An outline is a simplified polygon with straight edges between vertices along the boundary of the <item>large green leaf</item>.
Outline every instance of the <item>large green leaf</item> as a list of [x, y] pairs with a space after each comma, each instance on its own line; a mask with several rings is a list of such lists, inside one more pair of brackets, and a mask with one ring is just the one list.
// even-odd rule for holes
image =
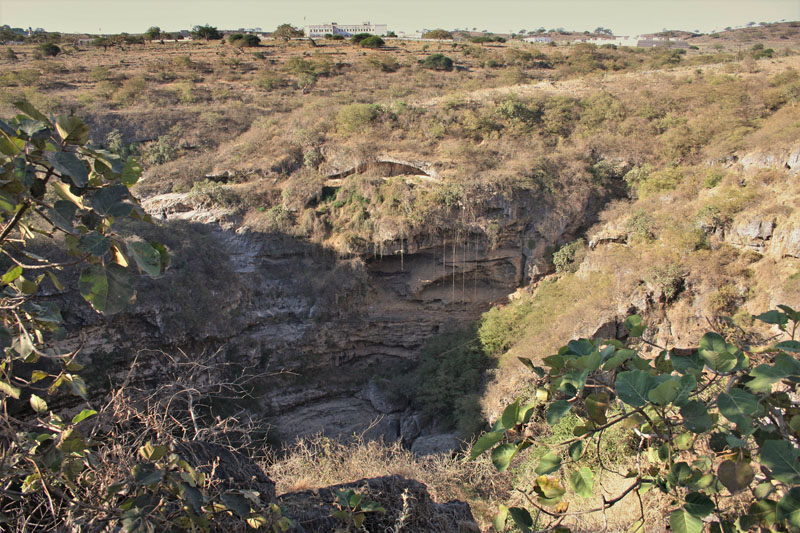
[[79, 282], [79, 287], [81, 294], [92, 306], [97, 311], [104, 314], [113, 314], [121, 311], [132, 301], [134, 294], [135, 277], [130, 270], [117, 264], [110, 264], [104, 267], [100, 265], [92, 265], [82, 272]]
[[748, 377], [753, 378], [744, 385], [755, 392], [770, 393], [773, 384], [790, 375], [785, 370], [776, 366], [765, 364], [761, 364], [751, 370]]
[[741, 389], [735, 388], [728, 393], [721, 393], [718, 398], [718, 405], [720, 413], [728, 419], [736, 424], [740, 432], [744, 434], [749, 434], [756, 429], [752, 427], [753, 417], [761, 415], [764, 411], [756, 396]]
[[703, 527], [703, 521], [699, 518], [682, 509], [674, 510], [670, 515], [669, 520], [671, 531], [675, 533], [702, 533]]
[[649, 399], [648, 394], [654, 385], [654, 381], [648, 372], [641, 370], [635, 370], [619, 373], [616, 378], [615, 387], [616, 392], [620, 400], [634, 407], [641, 407], [647, 404]]
[[778, 503], [777, 508], [777, 519], [780, 521], [787, 521], [787, 523], [797, 528], [800, 528], [800, 486], [795, 486], [788, 491]]
[[592, 470], [586, 467], [582, 467], [581, 469], [573, 472], [572, 473], [569, 478], [571, 486], [574, 492], [583, 498], [587, 498], [591, 497], [593, 489], [594, 474], [593, 474]]
[[68, 144], [84, 145], [89, 139], [90, 128], [85, 125], [81, 119], [73, 116], [59, 116], [56, 122], [56, 128], [63, 140]]
[[538, 494], [540, 501], [546, 505], [554, 505], [558, 503], [566, 492], [564, 488], [560, 483], [557, 478], [545, 475], [541, 475], [536, 480], [534, 487], [534, 491]]
[[585, 399], [585, 405], [587, 413], [592, 421], [598, 425], [602, 425], [607, 423], [606, 411], [608, 410], [610, 403], [610, 397], [608, 393], [596, 393], [589, 396]]
[[792, 446], [789, 442], [781, 440], [765, 440], [761, 446], [759, 456], [762, 463], [770, 469], [773, 477], [778, 480], [788, 484], [800, 484], [800, 462], [798, 462], [799, 451]]
[[586, 339], [578, 339], [576, 340], [572, 340], [567, 344], [568, 352], [579, 356], [585, 356], [590, 354], [595, 351], [595, 346], [590, 340]]
[[513, 507], [508, 509], [508, 513], [511, 517], [517, 527], [524, 533], [530, 532], [533, 525], [533, 519], [528, 511], [523, 508]]
[[520, 407], [519, 400], [517, 400], [506, 407], [503, 412], [501, 418], [502, 427], [506, 429], [510, 429], [516, 427]]
[[648, 392], [648, 400], [656, 405], [663, 406], [670, 404], [678, 397], [681, 389], [681, 383], [679, 378], [675, 376], [672, 376]]
[[150, 244], [145, 242], [135, 241], [129, 241], [127, 244], [128, 251], [134, 259], [137, 265], [142, 272], [154, 278], [160, 277], [163, 273], [164, 269], [161, 262], [161, 253]]
[[693, 400], [688, 402], [680, 408], [680, 413], [683, 418], [683, 423], [686, 428], [695, 433], [702, 433], [710, 430], [713, 426], [713, 422], [708, 412], [706, 404], [699, 401]]
[[470, 458], [474, 459], [492, 447], [504, 438], [505, 432], [503, 431], [491, 431], [480, 437], [473, 447], [470, 454]]
[[710, 369], [719, 372], [729, 372], [735, 369], [739, 361], [735, 354], [735, 347], [731, 348], [722, 336], [713, 332], [708, 332], [701, 338], [698, 353], [700, 357]]
[[679, 383], [680, 387], [677, 396], [672, 402], [679, 407], [684, 405], [688, 402], [690, 395], [697, 387], [697, 382], [694, 376], [690, 374], [686, 374], [680, 377]]
[[516, 454], [518, 450], [517, 444], [507, 443], [498, 446], [492, 450], [491, 457], [493, 463], [498, 472], [502, 472], [507, 469], [511, 461]]
[[117, 217], [126, 216], [130, 214], [133, 208], [132, 204], [125, 202], [131, 197], [128, 188], [124, 185], [110, 185], [102, 188], [94, 194], [90, 202], [92, 206], [99, 214]]
[[68, 176], [76, 187], [83, 188], [88, 185], [89, 173], [85, 163], [73, 153], [69, 152], [55, 152], [53, 153], [48, 153], [46, 157], [56, 170], [63, 175]]
[[636, 352], [632, 350], [626, 349], [620, 349], [615, 352], [613, 356], [608, 359], [603, 366], [603, 370], [610, 371], [616, 369], [628, 360], [635, 356]]
[[546, 418], [549, 425], [554, 425], [564, 416], [569, 412], [573, 405], [564, 400], [557, 400], [551, 404], [547, 411]]
[[710, 514], [715, 508], [714, 502], [705, 494], [697, 492], [693, 492], [686, 495], [684, 509], [694, 516], [702, 518]]
[[789, 317], [785, 314], [779, 311], [775, 310], [771, 310], [761, 314], [754, 317], [757, 319], [768, 324], [777, 325], [783, 330], [788, 321]]
[[777, 343], [776, 346], [777, 349], [786, 351], [794, 353], [800, 353], [800, 341], [791, 340], [789, 341], [785, 341]]
[[543, 475], [552, 473], [559, 470], [562, 462], [561, 458], [557, 453], [550, 452], [541, 458], [541, 459], [535, 470], [537, 475]]
[[135, 158], [129, 156], [123, 168], [120, 180], [122, 184], [129, 187], [135, 184], [141, 176], [142, 172], [142, 167]]
[[101, 257], [108, 252], [111, 244], [109, 239], [101, 234], [93, 231], [83, 235], [79, 238], [77, 248], [82, 252], [88, 253], [97, 257]]
[[30, 117], [36, 120], [44, 122], [48, 122], [48, 118], [43, 114], [36, 109], [32, 104], [25, 100], [21, 100], [15, 101], [12, 105]]

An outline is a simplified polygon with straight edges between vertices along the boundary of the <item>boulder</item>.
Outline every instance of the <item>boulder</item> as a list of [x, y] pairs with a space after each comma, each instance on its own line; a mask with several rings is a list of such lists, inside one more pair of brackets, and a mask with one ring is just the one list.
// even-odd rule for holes
[[408, 399], [395, 391], [391, 390], [389, 380], [370, 380], [361, 391], [361, 397], [369, 401], [377, 412], [387, 414], [403, 411], [408, 404]]
[[258, 491], [264, 501], [270, 502], [275, 500], [276, 496], [274, 483], [257, 464], [248, 457], [239, 452], [233, 451], [219, 444], [194, 440], [180, 442], [175, 447], [175, 452], [192, 466], [207, 475], [213, 473], [215, 478], [220, 480], [222, 487], [229, 490], [236, 489], [245, 489]]
[[770, 254], [773, 258], [778, 259], [789, 257], [800, 258], [800, 224], [794, 225], [789, 223], [780, 225], [776, 230], [770, 246]]
[[392, 531], [457, 533], [480, 532], [468, 504], [458, 501], [439, 504], [433, 501], [424, 483], [394, 475], [355, 481], [320, 489], [288, 493], [279, 497], [278, 502], [284, 512], [295, 524], [293, 531], [307, 533], [343, 531], [348, 527], [344, 520], [331, 516], [336, 508], [337, 492], [352, 490], [362, 495], [365, 501], [373, 501], [385, 509], [385, 513], [373, 512], [365, 514], [364, 531]]
[[760, 217], [755, 217], [750, 219], [734, 224], [728, 233], [728, 239], [733, 244], [746, 247], [758, 251], [763, 251], [767, 241], [772, 238], [775, 227], [775, 221], [772, 219], [767, 219]]
[[447, 433], [445, 434], [438, 434], [421, 436], [414, 440], [411, 450], [414, 454], [421, 455], [451, 454], [461, 446], [461, 441], [454, 433]]
[[421, 423], [419, 415], [412, 415], [410, 416], [406, 416], [401, 420], [400, 429], [400, 436], [404, 444], [409, 445], [418, 437], [421, 432]]

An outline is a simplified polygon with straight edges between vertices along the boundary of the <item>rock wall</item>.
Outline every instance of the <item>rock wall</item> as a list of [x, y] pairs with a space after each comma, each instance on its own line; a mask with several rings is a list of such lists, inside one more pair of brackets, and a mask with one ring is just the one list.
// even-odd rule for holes
[[[162, 279], [142, 282], [134, 309], [105, 321], [76, 304], [69, 313], [72, 329], [92, 333], [68, 340], [65, 347], [76, 347], [83, 341], [82, 356], [104, 372], [97, 383], [122, 379], [135, 355], [142, 349], [215, 354], [216, 361], [236, 362], [249, 375], [261, 375], [246, 406], [271, 424], [280, 440], [318, 433], [347, 436], [364, 433], [367, 438], [401, 439], [410, 447], [418, 437], [429, 437], [429, 428], [423, 428], [405, 398], [393, 396], [381, 376], [391, 376], [398, 363], [417, 358], [423, 343], [434, 334], [464, 327], [547, 265], [547, 247], [570, 239], [591, 220], [591, 195], [570, 199], [569, 207], [550, 205], [527, 189], [508, 196], [492, 194], [476, 202], [471, 223], [454, 228], [433, 228], [381, 246], [383, 257], [374, 251], [353, 257], [339, 257], [323, 246], [283, 234], [245, 231], [233, 213], [197, 205], [190, 195], [166, 194], [145, 200], [144, 207], [159, 220], [160, 236], [172, 248], [174, 265]], [[143, 381], [159, 379], [158, 366], [144, 354], [137, 362]]]

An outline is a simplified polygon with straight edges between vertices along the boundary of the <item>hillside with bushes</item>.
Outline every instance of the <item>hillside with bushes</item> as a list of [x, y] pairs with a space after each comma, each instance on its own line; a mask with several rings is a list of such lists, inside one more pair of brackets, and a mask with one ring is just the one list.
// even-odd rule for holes
[[1, 490], [0, 518], [18, 529], [46, 528], [57, 522], [95, 527], [218, 529], [245, 526], [270, 530], [393, 530], [648, 531], [794, 531], [798, 526], [797, 309], [800, 305], [800, 41], [795, 22], [687, 37], [691, 49], [462, 41], [441, 29], [435, 43], [373, 38], [346, 41], [261, 40], [237, 33], [207, 41], [86, 44], [61, 36], [54, 55], [35, 43], [5, 47], [0, 60], [3, 237], [6, 362], [0, 387], [6, 420], [23, 420], [30, 433], [4, 437], [4, 454], [20, 458]]

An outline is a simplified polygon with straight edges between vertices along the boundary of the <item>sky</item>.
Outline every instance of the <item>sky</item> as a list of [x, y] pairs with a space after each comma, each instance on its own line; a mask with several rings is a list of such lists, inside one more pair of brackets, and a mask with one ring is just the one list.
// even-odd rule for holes
[[800, 0], [0, 0], [0, 24], [26, 28], [30, 27], [67, 33], [140, 33], [152, 26], [158, 26], [164, 31], [188, 29], [195, 25], [209, 24], [220, 29], [261, 28], [269, 32], [283, 22], [298, 26], [330, 22], [349, 23], [371, 22], [388, 24], [389, 30], [400, 31], [441, 28], [450, 29], [474, 28], [500, 33], [517, 32], [522, 29], [559, 28], [576, 31], [592, 30], [598, 27], [610, 28], [616, 35], [633, 35], [671, 29], [707, 32], [744, 25], [750, 22], [774, 22], [782, 20], [800, 20]]

